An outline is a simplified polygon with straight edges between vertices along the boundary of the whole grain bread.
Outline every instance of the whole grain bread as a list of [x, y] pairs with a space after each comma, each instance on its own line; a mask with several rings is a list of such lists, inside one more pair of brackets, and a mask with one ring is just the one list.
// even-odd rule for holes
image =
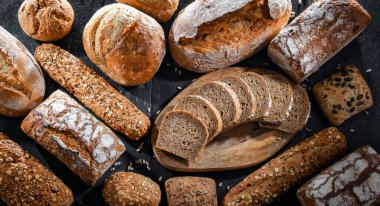
[[284, 152], [254, 172], [240, 183], [230, 190], [224, 198], [222, 205], [225, 206], [238, 206], [249, 205], [254, 206], [261, 205], [265, 205], [271, 202], [277, 197], [291, 187], [301, 183], [317, 171], [323, 166], [343, 153], [346, 148], [346, 138], [337, 128], [331, 127], [319, 132], [316, 134]]
[[209, 178], [197, 177], [175, 177], [170, 179], [165, 182], [165, 186], [167, 195], [168, 203], [169, 206], [177, 206], [181, 205], [185, 206], [217, 206], [218, 204], [217, 202], [216, 185], [214, 180]]
[[200, 88], [194, 94], [201, 96], [209, 100], [216, 108], [220, 114], [222, 119], [223, 125], [223, 131], [227, 130], [236, 124], [240, 119], [241, 115], [241, 108], [238, 96], [232, 89], [232, 88], [225, 83], [220, 81], [214, 81], [204, 85]]
[[107, 124], [117, 131], [126, 135], [133, 140], [137, 140], [147, 134], [151, 125], [149, 118], [124, 96], [115, 89], [103, 78], [82, 62], [82, 61], [66, 51], [57, 46], [50, 44], [43, 44], [37, 48], [35, 54], [36, 58], [50, 77], [76, 97], [81, 102]]
[[45, 92], [45, 83], [42, 71], [37, 62], [24, 45], [2, 27], [0, 25], [0, 115], [2, 116], [19, 117], [24, 116], [28, 113], [40, 103], [42, 102]]
[[161, 198], [161, 191], [159, 185], [154, 182], [150, 179], [139, 174], [128, 172], [117, 172], [109, 177], [104, 183], [103, 194], [106, 203], [110, 206], [123, 206], [127, 205], [148, 206], [158, 206], [160, 202]]
[[48, 205], [67, 206], [71, 205], [74, 199], [71, 191], [64, 183], [45, 167], [36, 159], [23, 149], [17, 144], [2, 133], [0, 133], [0, 199], [7, 205], [44, 206]]
[[120, 156], [125, 150], [125, 146], [115, 134], [105, 125], [99, 121], [73, 99], [63, 92], [59, 90], [55, 92], [46, 100], [31, 112], [24, 120], [21, 125], [21, 129], [30, 137], [56, 157], [75, 173], [86, 183], [94, 186], [97, 181], [106, 171]]
[[171, 28], [168, 40], [171, 53], [174, 60], [184, 68], [200, 73], [210, 72], [216, 69], [227, 67], [251, 56], [260, 50], [272, 40], [288, 22], [291, 12], [291, 2], [287, 0], [195, 0], [180, 12], [173, 24]]
[[207, 141], [208, 142], [212, 141], [214, 137], [220, 133], [222, 129], [223, 124], [222, 119], [220, 114], [213, 104], [208, 100], [198, 95], [189, 95], [183, 99], [178, 102], [174, 108], [174, 110], [180, 110], [191, 113], [200, 119], [206, 125], [208, 132], [209, 135]]
[[321, 0], [315, 2], [299, 15], [279, 33], [277, 37], [273, 39], [269, 46], [268, 54], [272, 61], [285, 71], [295, 82], [299, 83], [303, 81], [316, 71], [331, 58], [361, 33], [367, 26], [371, 19], [370, 15], [362, 7], [356, 0]]
[[190, 113], [179, 110], [174, 110], [166, 114], [160, 126], [157, 140], [156, 145], [157, 148], [165, 151], [190, 161], [195, 161], [204, 148], [206, 144], [209, 135], [207, 129], [206, 125], [198, 118], [194, 115]]

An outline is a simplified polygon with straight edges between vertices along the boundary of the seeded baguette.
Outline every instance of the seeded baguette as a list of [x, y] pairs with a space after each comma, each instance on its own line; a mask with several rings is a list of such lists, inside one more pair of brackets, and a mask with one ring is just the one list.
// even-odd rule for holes
[[0, 133], [0, 198], [6, 205], [20, 205], [43, 206], [49, 205], [68, 206], [72, 204], [74, 198], [71, 191], [63, 182], [47, 169], [36, 159], [23, 149], [17, 144], [2, 133]]
[[149, 118], [124, 96], [111, 86], [108, 82], [87, 66], [80, 60], [68, 52], [52, 44], [43, 44], [36, 49], [35, 56], [37, 60], [48, 74], [54, 80], [71, 93], [81, 102], [107, 124], [117, 131], [126, 135], [132, 140], [137, 140], [146, 135], [149, 130], [151, 124]]
[[278, 196], [283, 193], [291, 187], [301, 183], [310, 176], [315, 173], [318, 169], [337, 157], [346, 149], [346, 138], [337, 128], [331, 127], [319, 132], [311, 137], [305, 140], [293, 147], [289, 149], [257, 170], [236, 186], [230, 190], [224, 198], [222, 205], [225, 206], [237, 206], [250, 205], [254, 206], [267, 204], [273, 201]]

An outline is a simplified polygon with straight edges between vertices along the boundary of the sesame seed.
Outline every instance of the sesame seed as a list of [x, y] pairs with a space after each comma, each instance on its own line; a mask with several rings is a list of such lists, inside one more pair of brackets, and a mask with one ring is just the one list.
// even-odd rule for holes
[[180, 71], [179, 69], [178, 74], [181, 75], [182, 73], [181, 69]]
[[158, 180], [160, 183], [162, 180], [162, 176], [160, 176]]
[[367, 68], [366, 73], [368, 73], [372, 72], [372, 69], [368, 69]]
[[151, 108], [147, 108], [148, 112], [151, 113]]
[[226, 187], [227, 191], [231, 190], [230, 189], [230, 186], [229, 185]]
[[221, 181], [218, 186], [218, 187], [222, 187], [223, 183]]
[[182, 87], [180, 86], [177, 87], [178, 90], [182, 90]]
[[356, 131], [354, 129], [350, 129], [350, 132], [353, 133]]
[[269, 66], [269, 63], [265, 62], [264, 64], [265, 66]]
[[302, 5], [300, 4], [302, 4], [302, 0], [298, 0], [298, 4]]
[[157, 115], [160, 114], [161, 110], [158, 110], [156, 113]]
[[365, 114], [368, 115], [369, 115], [369, 112], [368, 111], [364, 111]]

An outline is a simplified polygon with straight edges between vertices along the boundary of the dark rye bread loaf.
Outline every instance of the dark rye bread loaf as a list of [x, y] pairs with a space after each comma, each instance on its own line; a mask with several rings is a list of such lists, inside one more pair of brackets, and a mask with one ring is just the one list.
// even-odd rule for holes
[[227, 77], [220, 80], [220, 81], [225, 83], [230, 86], [233, 91], [237, 94], [242, 112], [241, 115], [239, 122], [243, 122], [246, 120], [255, 116], [256, 108], [256, 100], [249, 86], [241, 77], [235, 76], [229, 76]]
[[240, 120], [241, 114], [241, 109], [238, 96], [227, 84], [220, 81], [214, 81], [204, 85], [195, 92], [195, 94], [203, 97], [207, 99], [216, 107], [220, 114], [222, 118], [223, 124], [223, 131], [228, 129], [235, 125]]
[[208, 130], [209, 135], [207, 141], [208, 142], [212, 141], [214, 137], [220, 133], [222, 129], [223, 124], [222, 121], [220, 114], [212, 103], [208, 100], [198, 95], [189, 95], [183, 99], [178, 102], [175, 107], [174, 110], [180, 110], [194, 114], [197, 117], [205, 124]]
[[74, 198], [70, 189], [59, 179], [51, 172], [47, 169], [36, 159], [24, 150], [17, 144], [2, 133], [0, 133], [0, 199], [7, 205], [40, 206], [52, 205], [63, 206], [68, 206], [72, 204]]
[[205, 146], [208, 138], [208, 133], [206, 125], [198, 118], [194, 115], [190, 113], [179, 110], [174, 110], [166, 114], [160, 126], [159, 131], [158, 138], [156, 143], [156, 147], [160, 149], [175, 155], [191, 161], [195, 160], [201, 152]]

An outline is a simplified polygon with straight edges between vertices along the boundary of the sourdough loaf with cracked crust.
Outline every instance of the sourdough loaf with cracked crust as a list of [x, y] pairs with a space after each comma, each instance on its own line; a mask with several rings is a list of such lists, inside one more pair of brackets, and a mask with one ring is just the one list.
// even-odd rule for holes
[[93, 116], [73, 99], [63, 92], [59, 90], [52, 94], [49, 98], [31, 112], [24, 120], [21, 125], [21, 129], [30, 137], [55, 156], [82, 179], [86, 183], [94, 186], [97, 181], [105, 172], [120, 156], [125, 150], [125, 146], [115, 134], [105, 125]]

